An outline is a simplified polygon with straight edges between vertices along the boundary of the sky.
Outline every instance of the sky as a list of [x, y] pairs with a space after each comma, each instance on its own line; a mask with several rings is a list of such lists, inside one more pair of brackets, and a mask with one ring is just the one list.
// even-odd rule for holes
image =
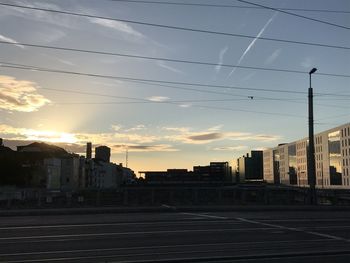
[[[169, 168], [191, 168], [195, 165], [206, 165], [213, 161], [231, 161], [253, 150], [263, 149], [306, 137], [308, 133], [307, 118], [307, 90], [309, 86], [309, 72], [314, 66], [319, 70], [313, 74], [315, 133], [349, 122], [350, 46], [350, 0], [281, 0], [247, 1], [275, 8], [309, 9], [309, 11], [291, 10], [287, 11], [306, 17], [331, 23], [327, 24], [264, 8], [240, 8], [236, 6], [255, 7], [235, 0], [211, 0], [167, 1], [181, 3], [200, 3], [208, 6], [162, 4], [104, 0], [0, 0], [0, 137], [5, 138], [5, 146], [25, 145], [33, 141], [43, 141], [58, 145], [69, 151], [84, 154], [86, 142], [92, 142], [93, 146], [106, 145], [112, 149], [112, 162], [125, 164], [128, 148], [128, 166], [135, 171], [162, 170]], [[3, 3], [91, 15], [77, 16], [1, 5]], [[114, 55], [31, 47], [26, 44], [114, 53]], [[198, 31], [178, 30], [173, 28], [145, 25], [131, 21], [194, 29]], [[293, 72], [241, 68], [242, 66], [288, 70]], [[206, 62], [211, 65], [175, 62], [170, 60]], [[300, 43], [272, 41], [263, 38], [288, 40]], [[128, 56], [152, 57], [152, 59], [137, 58]], [[317, 45], [306, 45], [299, 42], [313, 43]], [[216, 34], [212, 32], [224, 32], [229, 34]], [[238, 35], [250, 35], [249, 39]], [[113, 18], [118, 20], [104, 19], [99, 17]], [[323, 45], [342, 47], [348, 48], [327, 47]], [[211, 4], [226, 6], [209, 6]]]

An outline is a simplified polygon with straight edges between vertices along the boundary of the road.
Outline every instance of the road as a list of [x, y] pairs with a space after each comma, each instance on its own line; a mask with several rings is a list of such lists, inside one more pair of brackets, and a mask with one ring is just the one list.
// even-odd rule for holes
[[175, 211], [167, 213], [134, 213], [83, 215], [21, 216], [5, 217], [0, 217], [0, 262], [6, 262], [350, 262], [350, 212], [309, 211], [227, 212], [202, 212], [184, 213]]

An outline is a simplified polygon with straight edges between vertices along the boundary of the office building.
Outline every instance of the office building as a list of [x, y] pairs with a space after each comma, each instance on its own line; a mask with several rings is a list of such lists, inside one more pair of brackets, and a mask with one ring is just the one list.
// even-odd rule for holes
[[[316, 179], [316, 188], [343, 189], [350, 189], [350, 123], [348, 123], [314, 135], [315, 149]], [[264, 180], [270, 183], [292, 185], [296, 185], [308, 188], [310, 179], [307, 172], [308, 162], [307, 153], [308, 155], [308, 139], [305, 138], [291, 143], [279, 145], [274, 148], [268, 149], [263, 152], [264, 174]]]

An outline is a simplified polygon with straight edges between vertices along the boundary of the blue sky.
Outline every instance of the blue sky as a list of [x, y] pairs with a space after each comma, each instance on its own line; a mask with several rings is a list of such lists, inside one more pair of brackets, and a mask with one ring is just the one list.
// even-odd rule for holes
[[[135, 55], [216, 63], [211, 66], [189, 64], [34, 48], [18, 45], [0, 44], [1, 62], [23, 64], [44, 68], [134, 78], [245, 88], [308, 92], [308, 71], [315, 66], [319, 70], [313, 77], [314, 93], [331, 93], [339, 96], [315, 96], [315, 131], [321, 131], [349, 121], [349, 78], [343, 77], [325, 76], [318, 73], [350, 74], [349, 50], [266, 41], [258, 38], [263, 37], [350, 47], [350, 37], [349, 30], [280, 13], [272, 10], [131, 3], [105, 0], [15, 1], [4, 0], [0, 2], [153, 23], [255, 36], [251, 39], [151, 27], [116, 21], [66, 15], [4, 6], [0, 7], [0, 41], [75, 48]], [[299, 93], [267, 92], [252, 90], [174, 85], [158, 86], [149, 83], [15, 69], [0, 67], [0, 136], [5, 138], [5, 144], [12, 146], [35, 140], [41, 140], [59, 144], [69, 150], [82, 153], [86, 142], [91, 140], [94, 145], [106, 144], [112, 148], [112, 158], [115, 163], [125, 162], [125, 148], [129, 148], [129, 167], [137, 171], [173, 168], [190, 168], [194, 165], [204, 165], [212, 161], [230, 161], [253, 149], [261, 149], [307, 136], [307, 94]], [[254, 1], [260, 4], [275, 7], [350, 11], [350, 2], [345, 0], [313, 0], [305, 1], [278, 0]], [[306, 16], [350, 27], [350, 13], [291, 11]], [[302, 74], [223, 67], [222, 64], [295, 70], [306, 72]], [[197, 1], [191, 3], [235, 5], [246, 5], [234, 0], [220, 1]]]

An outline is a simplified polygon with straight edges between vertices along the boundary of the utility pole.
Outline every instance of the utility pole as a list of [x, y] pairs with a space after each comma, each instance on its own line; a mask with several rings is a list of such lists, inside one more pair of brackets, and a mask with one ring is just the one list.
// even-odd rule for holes
[[314, 68], [310, 70], [309, 75], [308, 101], [309, 129], [309, 140], [308, 161], [307, 169], [308, 171], [308, 176], [310, 188], [310, 204], [315, 205], [317, 204], [316, 187], [316, 182], [315, 161], [315, 156], [314, 135], [314, 128], [313, 107], [313, 91], [311, 83], [311, 75], [317, 71], [317, 70], [318, 69]]

